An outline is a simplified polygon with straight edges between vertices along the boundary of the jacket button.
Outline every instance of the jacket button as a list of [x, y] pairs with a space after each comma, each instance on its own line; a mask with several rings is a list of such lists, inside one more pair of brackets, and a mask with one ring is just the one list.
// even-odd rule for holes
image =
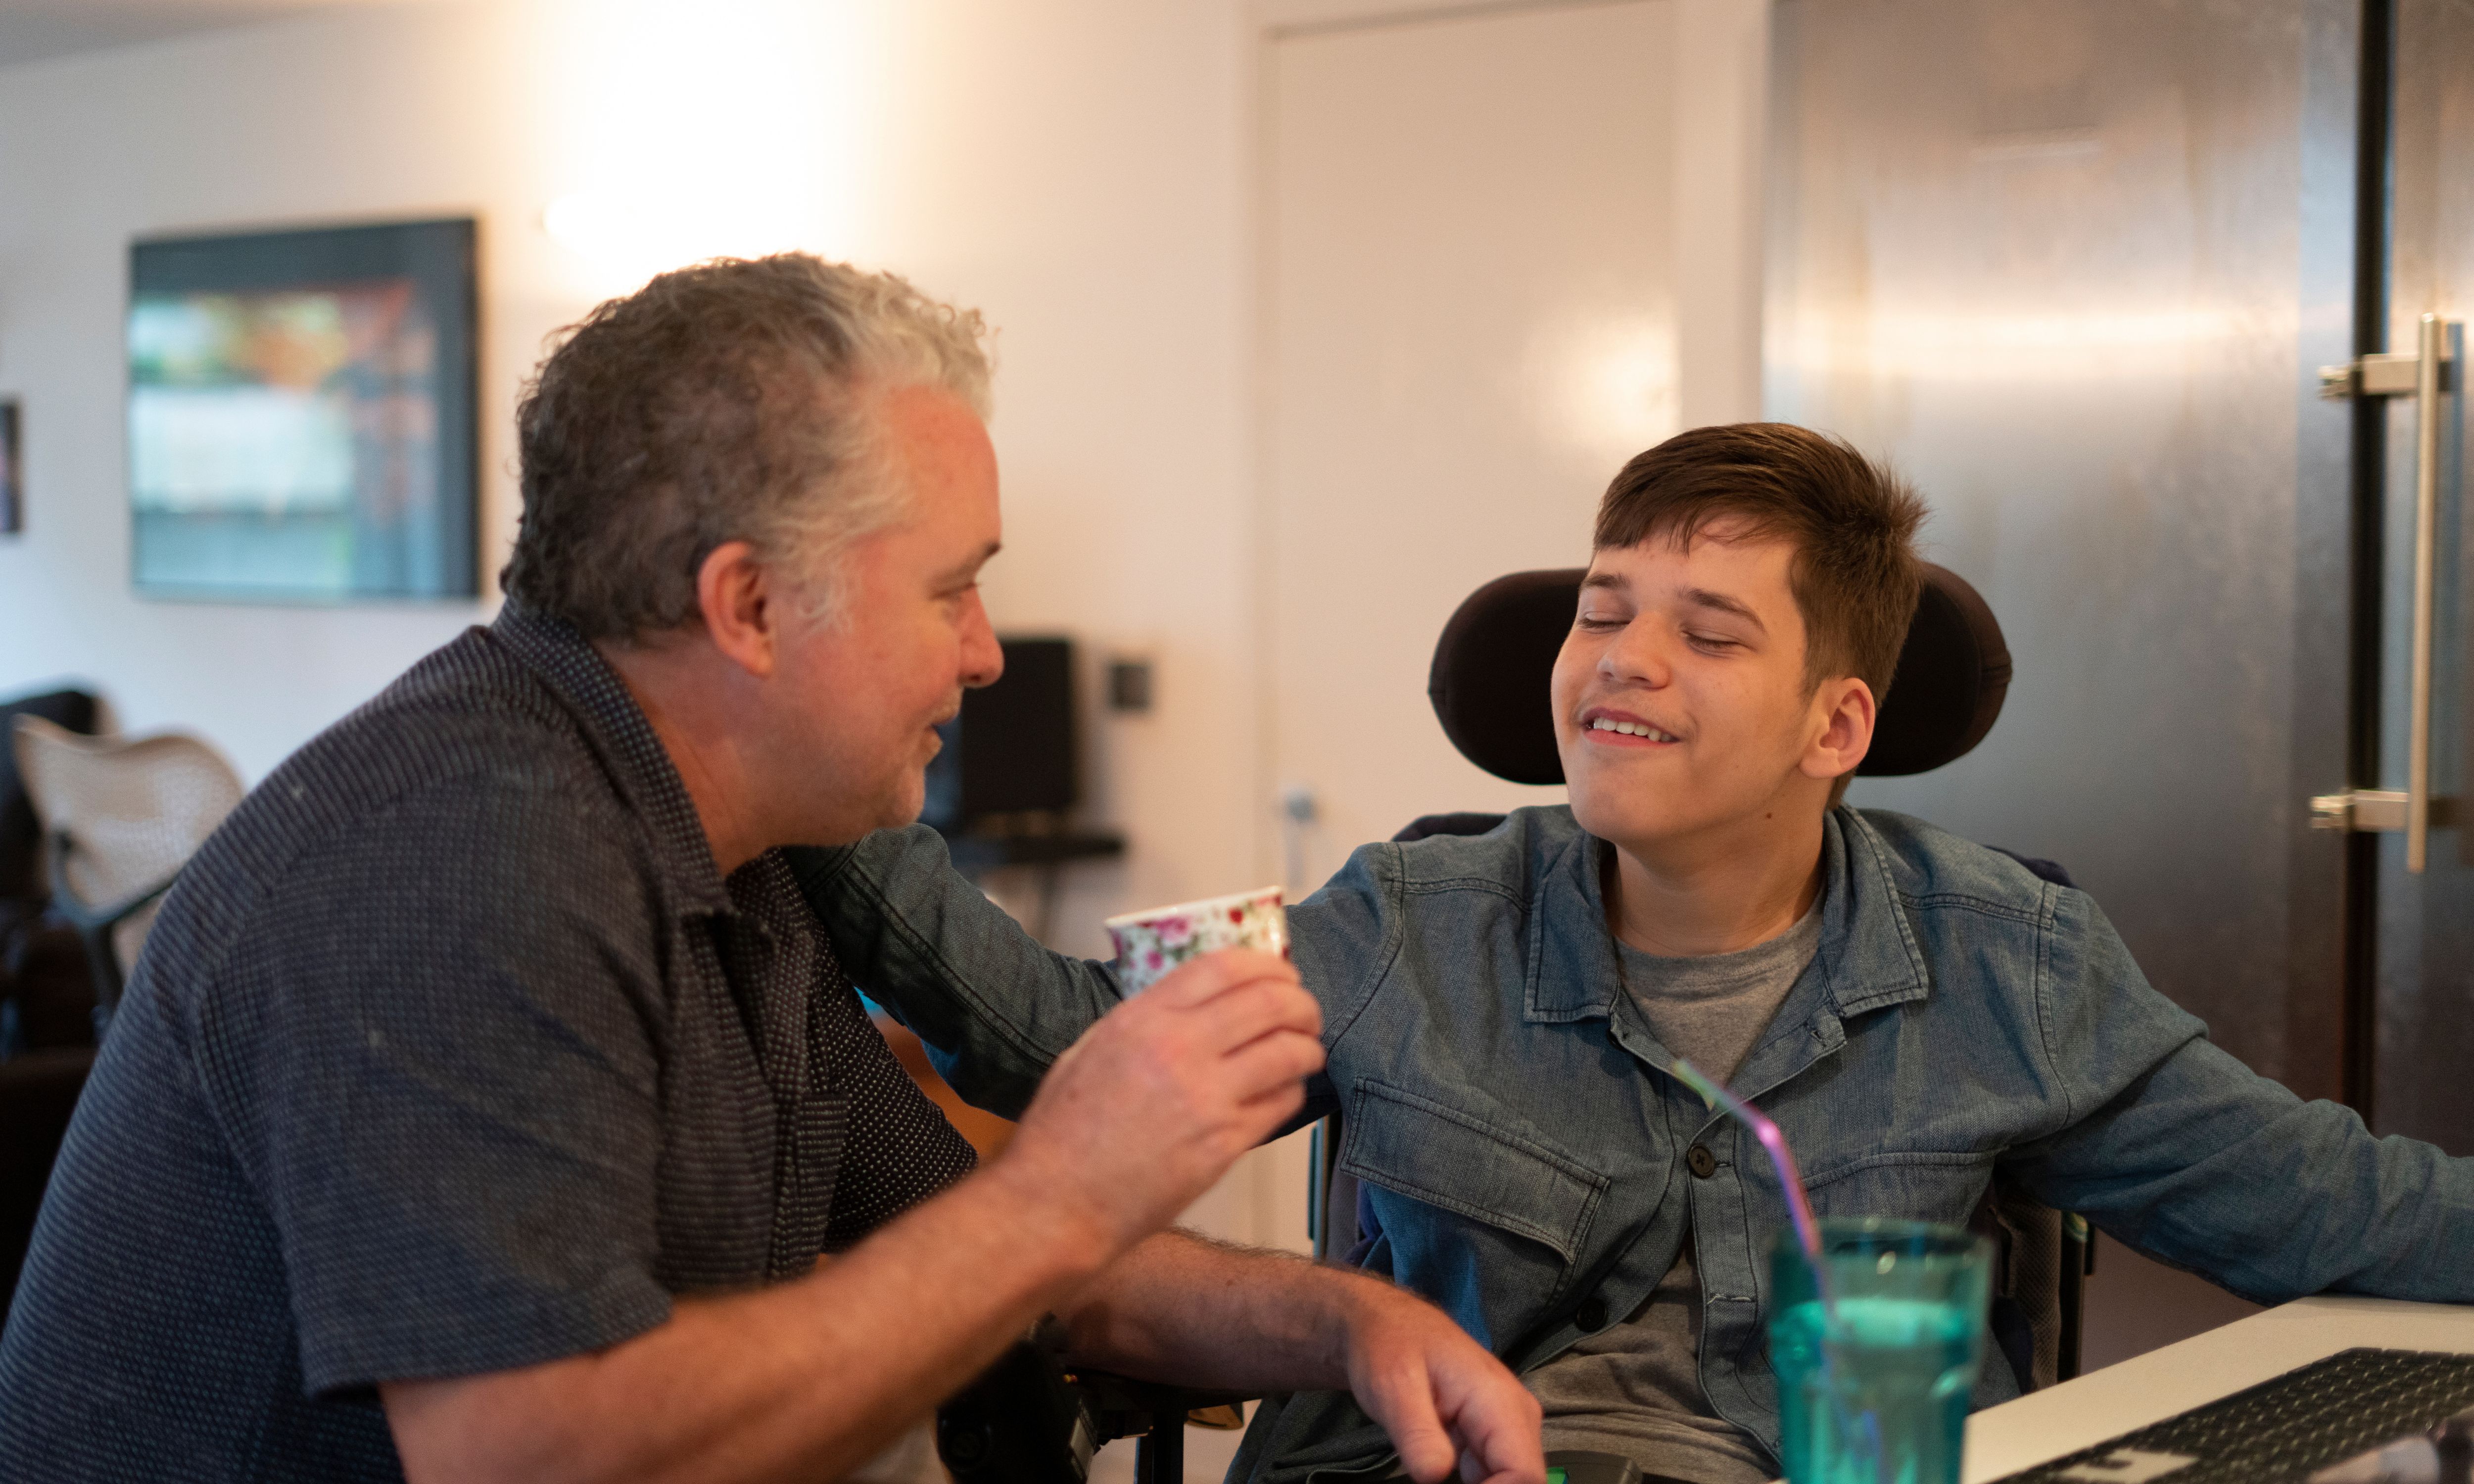
[[1707, 1180], [1714, 1173], [1718, 1162], [1706, 1145], [1696, 1143], [1688, 1150], [1686, 1161], [1687, 1167], [1695, 1178]]
[[1593, 1295], [1584, 1301], [1575, 1311], [1575, 1322], [1583, 1329], [1593, 1332], [1602, 1328], [1606, 1325], [1607, 1313], [1605, 1303], [1600, 1297]]

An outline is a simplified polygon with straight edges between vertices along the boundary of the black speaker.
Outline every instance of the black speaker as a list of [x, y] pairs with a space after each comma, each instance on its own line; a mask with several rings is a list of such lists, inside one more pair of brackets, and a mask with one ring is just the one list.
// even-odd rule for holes
[[1073, 645], [1068, 638], [1049, 636], [1002, 636], [1005, 670], [995, 684], [965, 692], [959, 715], [939, 730], [945, 746], [929, 767], [923, 821], [946, 834], [961, 833], [992, 816], [1034, 813], [1060, 814], [1072, 808], [1078, 798]]

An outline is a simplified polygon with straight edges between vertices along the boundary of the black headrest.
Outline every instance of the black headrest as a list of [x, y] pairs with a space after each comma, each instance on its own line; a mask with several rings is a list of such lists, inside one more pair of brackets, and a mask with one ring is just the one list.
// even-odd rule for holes
[[[1445, 733], [1466, 757], [1489, 772], [1520, 784], [1557, 784], [1564, 781], [1551, 717], [1550, 680], [1554, 660], [1573, 622], [1584, 567], [1516, 573], [1482, 586], [1455, 611], [1439, 639], [1430, 672], [1429, 695]], [[1966, 581], [1939, 565], [1925, 563], [1923, 592], [1859, 776], [1902, 776], [1930, 771], [1968, 753], [1986, 735], [2000, 713], [2011, 675], [2011, 661], [1998, 623], [1987, 605]]]

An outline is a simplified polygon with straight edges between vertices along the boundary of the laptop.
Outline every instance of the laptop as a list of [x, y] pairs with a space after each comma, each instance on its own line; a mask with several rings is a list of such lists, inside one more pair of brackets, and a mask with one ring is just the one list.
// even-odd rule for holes
[[2007, 1475], [2000, 1484], [2474, 1484], [2466, 1472], [2474, 1452], [2474, 1417], [2460, 1417], [2474, 1407], [2474, 1354], [2362, 1348], [2340, 1352], [2212, 1402], [2026, 1471]]

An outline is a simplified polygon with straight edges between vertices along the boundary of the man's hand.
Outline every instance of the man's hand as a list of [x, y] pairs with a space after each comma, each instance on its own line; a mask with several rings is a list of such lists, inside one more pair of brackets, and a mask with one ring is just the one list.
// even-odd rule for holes
[[1420, 1484], [1437, 1484], [1455, 1475], [1467, 1484], [1544, 1484], [1540, 1405], [1513, 1374], [1440, 1310], [1405, 1292], [1370, 1283], [1349, 1321], [1346, 1366], [1350, 1387], [1361, 1406], [1389, 1432], [1406, 1472]]
[[1103, 1017], [1052, 1066], [1009, 1147], [988, 1173], [1013, 1177], [1030, 1199], [1060, 1204], [1097, 1222], [1111, 1251], [1123, 1250], [1162, 1228], [1220, 1178], [1236, 1159], [1270, 1136], [1303, 1105], [1302, 1078], [1322, 1066], [1320, 1010], [1288, 963], [1271, 955], [1232, 948], [1197, 958]]
[[1319, 1010], [1282, 960], [1234, 950], [1198, 960], [1100, 1020], [1052, 1069], [1007, 1153], [983, 1171], [906, 1213], [804, 1279], [740, 1294], [677, 1300], [670, 1320], [605, 1351], [477, 1376], [387, 1382], [379, 1390], [408, 1479], [470, 1481], [740, 1480], [839, 1476], [882, 1448], [931, 1398], [952, 1393], [1042, 1311], [1068, 1305], [1109, 1259], [1159, 1228], [1301, 1105], [1301, 1077], [1322, 1065]]
[[1544, 1484], [1540, 1406], [1515, 1376], [1441, 1310], [1376, 1276], [1305, 1260], [1292, 1254], [1242, 1249], [1176, 1230], [1150, 1239], [1114, 1264], [1062, 1314], [1076, 1361], [1135, 1376], [1240, 1392], [1335, 1390], [1345, 1386], [1388, 1432], [1410, 1476], [1425, 1484], [1459, 1476], [1467, 1484]]

